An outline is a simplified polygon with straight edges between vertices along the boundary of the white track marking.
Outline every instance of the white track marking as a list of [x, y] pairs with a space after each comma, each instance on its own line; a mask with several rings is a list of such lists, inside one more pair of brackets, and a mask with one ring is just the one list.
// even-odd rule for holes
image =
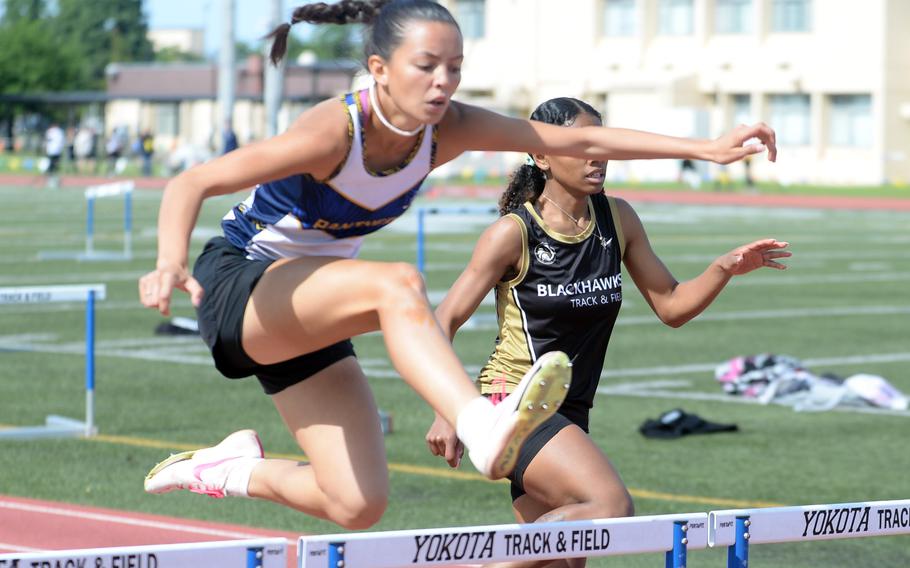
[[27, 553], [30, 552], [43, 552], [47, 549], [36, 548], [14, 545], [15, 544], [4, 543], [0, 542], [0, 551], [23, 552]]
[[57, 507], [16, 502], [9, 502], [0, 500], [0, 508], [12, 510], [82, 519], [87, 520], [165, 530], [186, 533], [237, 539], [247, 539], [262, 538], [262, 535], [227, 530], [186, 525], [121, 516], [111, 514], [74, 510]]

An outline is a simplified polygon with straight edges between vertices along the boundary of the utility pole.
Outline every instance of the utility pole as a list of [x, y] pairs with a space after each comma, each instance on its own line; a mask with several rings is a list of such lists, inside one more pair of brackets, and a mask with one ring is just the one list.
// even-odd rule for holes
[[[264, 50], [264, 88], [263, 97], [266, 119], [266, 137], [272, 137], [278, 134], [278, 116], [281, 106], [283, 96], [284, 72], [287, 59], [282, 59], [277, 66], [272, 64], [268, 58], [271, 46], [267, 41]], [[274, 29], [282, 22], [282, 0], [270, 0], [269, 29]]]
[[[218, 79], [218, 104], [220, 111], [219, 133], [228, 126], [233, 127], [232, 118], [235, 99], [235, 33], [234, 28], [235, 0], [220, 0], [219, 4], [221, 12], [222, 29], [219, 56]], [[219, 150], [223, 150], [223, 142], [219, 142]]]

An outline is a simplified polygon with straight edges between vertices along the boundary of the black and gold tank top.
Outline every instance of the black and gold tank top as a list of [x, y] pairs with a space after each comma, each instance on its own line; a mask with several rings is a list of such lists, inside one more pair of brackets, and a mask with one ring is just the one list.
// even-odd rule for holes
[[622, 301], [621, 261], [624, 248], [624, 241], [615, 201], [603, 194], [590, 196], [588, 203], [591, 221], [582, 233], [572, 236], [560, 234], [549, 228], [530, 202], [507, 215], [520, 225], [524, 245], [519, 273], [512, 280], [498, 282], [495, 292], [499, 333], [494, 351], [479, 377], [482, 394], [510, 393], [536, 359], [546, 352], [560, 350], [567, 353], [573, 363], [571, 387], [560, 412], [587, 431], [588, 415], [599, 380], [608, 344]]

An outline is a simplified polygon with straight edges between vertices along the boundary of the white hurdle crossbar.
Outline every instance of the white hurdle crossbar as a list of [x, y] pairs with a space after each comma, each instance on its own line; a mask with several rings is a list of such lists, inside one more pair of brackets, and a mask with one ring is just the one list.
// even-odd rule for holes
[[461, 563], [475, 564], [502, 561], [537, 560], [580, 557], [592, 557], [646, 553], [665, 553], [667, 568], [685, 568], [687, 549], [704, 549], [707, 545], [707, 513], [695, 513], [536, 524], [518, 524], [312, 536], [301, 537], [298, 546], [299, 568], [388, 568], [404, 566], [448, 566]]
[[727, 568], [747, 568], [749, 547], [754, 544], [812, 541], [891, 535], [910, 534], [910, 500], [882, 501], [839, 504], [824, 504], [803, 506], [713, 511], [709, 513], [709, 545], [713, 547], [727, 546], [728, 550]]
[[256, 539], [176, 544], [49, 551], [45, 552], [0, 554], [0, 567], [61, 567], [65, 566], [159, 568], [287, 568], [287, 540], [282, 538]]
[[[86, 221], [85, 251], [47, 251], [39, 252], [39, 259], [73, 259], [90, 261], [97, 260], [130, 260], [132, 256], [132, 194], [136, 184], [130, 180], [87, 187], [84, 193], [87, 208]], [[124, 197], [123, 210], [123, 252], [109, 251], [100, 251], [95, 249], [95, 199], [120, 196]]]
[[105, 299], [107, 287], [103, 284], [84, 284], [82, 285], [63, 285], [24, 287], [0, 287], [0, 305], [13, 305], [61, 302], [85, 301], [85, 374], [86, 396], [86, 416], [84, 421], [53, 415], [47, 416], [45, 425], [39, 426], [0, 429], [0, 439], [29, 439], [51, 437], [91, 436], [97, 433], [94, 421], [94, 388], [95, 378], [94, 349], [95, 327], [95, 301]]

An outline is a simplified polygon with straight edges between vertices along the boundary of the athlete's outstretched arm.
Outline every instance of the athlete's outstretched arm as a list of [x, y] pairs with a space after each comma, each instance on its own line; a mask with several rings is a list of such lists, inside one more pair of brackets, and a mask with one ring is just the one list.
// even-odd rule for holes
[[765, 267], [783, 270], [787, 267], [775, 260], [792, 256], [790, 252], [783, 250], [789, 244], [772, 238], [759, 240], [739, 247], [717, 258], [698, 277], [679, 283], [654, 252], [639, 218], [631, 206], [623, 200], [617, 198], [623, 232], [626, 237], [624, 263], [633, 281], [660, 320], [671, 327], [679, 327], [698, 315], [709, 306], [734, 275], [741, 275]]
[[[452, 159], [462, 152], [468, 150], [510, 151], [562, 155], [593, 160], [616, 160], [669, 158], [706, 160], [722, 164], [730, 163], [767, 150], [770, 161], [776, 161], [776, 138], [773, 129], [762, 123], [738, 126], [715, 140], [673, 137], [636, 130], [595, 126], [569, 129], [556, 125], [508, 117], [474, 106], [453, 102], [441, 125], [441, 137], [438, 156], [440, 164]], [[757, 142], [743, 145], [754, 138]]]
[[516, 221], [506, 217], [496, 221], [482, 233], [476, 244], [469, 263], [449, 290], [443, 300], [436, 309], [435, 314], [443, 330], [451, 339], [468, 318], [474, 313], [484, 298], [500, 280], [519, 265], [522, 253], [522, 241], [521, 230]]
[[250, 188], [257, 184], [302, 172], [326, 176], [343, 159], [347, 142], [347, 123], [344, 117], [342, 105], [336, 100], [327, 100], [303, 114], [287, 132], [273, 138], [245, 146], [218, 158], [191, 168], [169, 181], [163, 194], [158, 217], [158, 255], [155, 270], [141, 277], [139, 283], [140, 301], [147, 307], [158, 309], [164, 315], [169, 315], [171, 297], [174, 287], [188, 292], [194, 305], [198, 305], [204, 292], [198, 282], [190, 275], [188, 265], [188, 249], [191, 232], [196, 223], [203, 199], [211, 196], [226, 194]]
[[[522, 241], [521, 230], [513, 219], [503, 218], [495, 222], [482, 233], [467, 266], [450, 289], [436, 310], [436, 316], [444, 332], [451, 340], [457, 331], [474, 312], [496, 283], [514, 272], [519, 265], [522, 253]], [[453, 427], [438, 414], [425, 437], [428, 448], [433, 455], [442, 456], [452, 468], [458, 467], [463, 451], [461, 443], [457, 438]]]

